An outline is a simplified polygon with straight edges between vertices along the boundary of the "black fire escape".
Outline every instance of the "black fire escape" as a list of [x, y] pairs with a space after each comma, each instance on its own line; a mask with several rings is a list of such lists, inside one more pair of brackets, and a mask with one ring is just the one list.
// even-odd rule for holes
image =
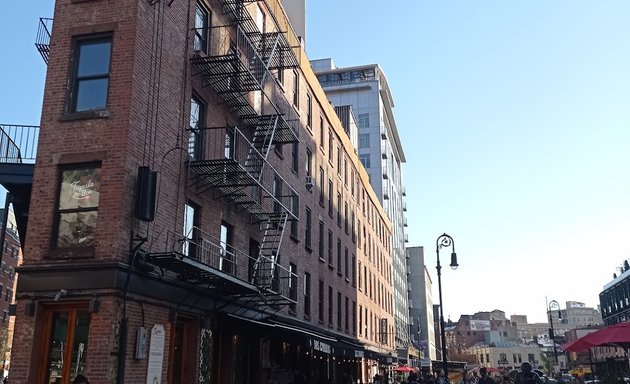
[[204, 86], [212, 88], [218, 96], [218, 103], [227, 107], [234, 123], [219, 127], [196, 127], [191, 129], [191, 142], [204, 141], [201, 152], [189, 148], [192, 183], [198, 193], [208, 192], [246, 214], [254, 221], [259, 223], [262, 237], [257, 255], [241, 252], [203, 232], [200, 228], [195, 228], [183, 244], [172, 240], [169, 252], [148, 255], [150, 262], [177, 274], [178, 278], [192, 284], [209, 288], [222, 295], [231, 295], [258, 305], [284, 305], [297, 302], [297, 276], [280, 263], [281, 251], [285, 230], [289, 221], [297, 220], [299, 195], [267, 161], [272, 148], [298, 141], [299, 117], [279, 86], [272, 71], [299, 66], [298, 56], [275, 19], [273, 32], [261, 32], [246, 6], [252, 0], [223, 0], [224, 12], [232, 18], [234, 24], [212, 28], [208, 52], [196, 52], [192, 59], [193, 75], [200, 76]]

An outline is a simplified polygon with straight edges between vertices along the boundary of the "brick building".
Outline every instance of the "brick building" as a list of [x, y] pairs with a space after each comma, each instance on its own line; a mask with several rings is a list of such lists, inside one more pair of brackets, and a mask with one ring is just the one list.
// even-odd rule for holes
[[37, 42], [48, 66], [35, 164], [24, 168], [24, 150], [14, 150], [6, 163], [24, 171], [25, 177], [3, 181], [29, 219], [17, 225], [27, 235], [17, 291], [16, 329], [10, 378], [12, 383], [68, 383], [80, 372], [93, 383], [266, 383], [271, 379], [283, 384], [305, 371], [307, 384], [351, 376], [363, 384], [395, 357], [393, 310], [391, 225], [339, 120], [321, 88], [278, 0], [211, 0], [187, 1], [143, 0], [57, 0], [53, 22], [40, 35], [51, 39]]

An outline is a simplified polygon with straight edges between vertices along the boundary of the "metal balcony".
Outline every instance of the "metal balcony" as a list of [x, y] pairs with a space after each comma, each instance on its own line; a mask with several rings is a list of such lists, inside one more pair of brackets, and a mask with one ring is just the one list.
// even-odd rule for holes
[[295, 303], [294, 287], [297, 287], [297, 276], [273, 260], [258, 256], [253, 257], [231, 246], [220, 241], [196, 227], [187, 236], [168, 231], [165, 241], [164, 251], [146, 254], [146, 258], [148, 262], [157, 266], [167, 272], [165, 277], [175, 279], [195, 287], [210, 291], [214, 294], [233, 298], [238, 301], [259, 307], [285, 305]]
[[49, 18], [40, 18], [36, 39], [35, 45], [38, 51], [44, 60], [47, 65], [50, 51], [50, 42], [52, 26], [53, 19]]
[[0, 124], [0, 183], [10, 194], [10, 200], [13, 205], [14, 212], [22, 246], [25, 238], [30, 201], [33, 173], [39, 133], [39, 127], [35, 126]]

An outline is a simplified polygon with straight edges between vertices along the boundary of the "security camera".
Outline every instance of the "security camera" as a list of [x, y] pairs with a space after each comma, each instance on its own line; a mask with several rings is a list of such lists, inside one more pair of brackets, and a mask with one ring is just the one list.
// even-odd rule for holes
[[55, 295], [53, 299], [54, 302], [59, 301], [61, 297], [65, 297], [67, 294], [67, 290], [63, 289], [60, 289]]

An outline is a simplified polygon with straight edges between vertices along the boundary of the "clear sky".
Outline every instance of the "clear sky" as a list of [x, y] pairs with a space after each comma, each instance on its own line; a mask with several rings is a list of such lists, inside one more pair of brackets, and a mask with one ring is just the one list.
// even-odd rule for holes
[[[630, 1], [542, 0], [435, 0], [429, 1], [307, 0], [307, 52], [311, 58], [333, 57], [338, 67], [377, 63], [384, 69], [395, 101], [394, 112], [407, 159], [404, 171], [407, 193], [409, 246], [424, 246], [426, 262], [433, 279], [436, 303], [435, 241], [444, 231], [454, 237], [460, 265], [459, 270], [442, 269], [445, 315], [456, 321], [460, 314], [500, 309], [509, 314], [527, 314], [530, 321], [545, 321], [545, 297], [561, 302], [573, 300], [597, 307], [599, 293], [625, 259], [630, 257], [630, 27]], [[0, 123], [39, 125], [46, 66], [34, 46], [39, 17], [52, 17], [54, 0], [0, 2]], [[448, 265], [448, 250], [442, 253], [441, 264]]]
[[[407, 160], [403, 173], [407, 190], [409, 246], [425, 246], [425, 260], [434, 281], [434, 301], [438, 303], [435, 246], [436, 238], [445, 231], [454, 238], [460, 266], [458, 270], [443, 268], [442, 278], [445, 316], [457, 321], [459, 315], [499, 309], [511, 314], [528, 314], [528, 321], [545, 321], [546, 300], [576, 300], [596, 308], [602, 290], [625, 259], [630, 257], [630, 36], [630, 1], [542, 0], [431, 0], [411, 1], [335, 0], [307, 0], [307, 25], [306, 48], [310, 59], [332, 57], [338, 67], [377, 63], [385, 70], [395, 103], [394, 112]], [[448, 249], [440, 255], [442, 265], [450, 263]]]

